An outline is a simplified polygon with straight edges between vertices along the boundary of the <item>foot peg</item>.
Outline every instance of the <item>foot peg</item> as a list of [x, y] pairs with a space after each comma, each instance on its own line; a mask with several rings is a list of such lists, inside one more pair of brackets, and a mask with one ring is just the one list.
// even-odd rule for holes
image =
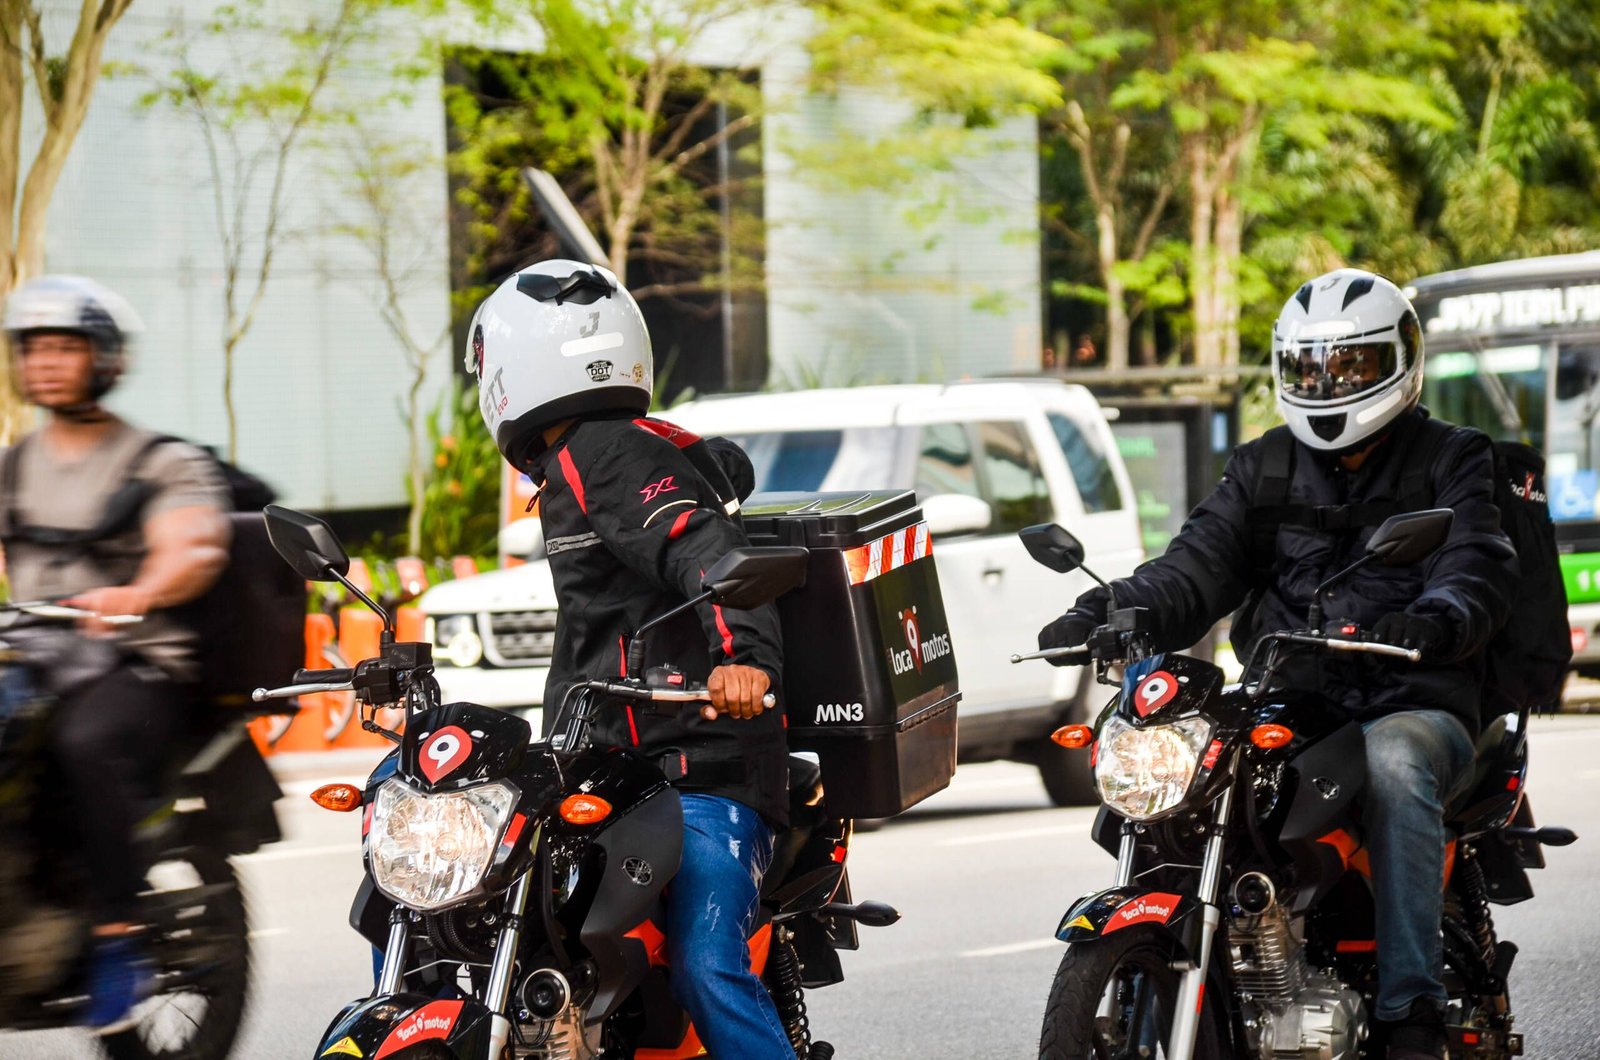
[[823, 915], [847, 918], [865, 927], [884, 927], [892, 925], [900, 919], [901, 915], [896, 909], [884, 903], [873, 901], [865, 901], [852, 905], [837, 903], [830, 903], [818, 911]]
[[1514, 839], [1531, 839], [1542, 845], [1560, 847], [1570, 845], [1576, 841], [1578, 837], [1571, 829], [1556, 827], [1529, 828], [1523, 827], [1512, 827], [1505, 830], [1507, 835]]

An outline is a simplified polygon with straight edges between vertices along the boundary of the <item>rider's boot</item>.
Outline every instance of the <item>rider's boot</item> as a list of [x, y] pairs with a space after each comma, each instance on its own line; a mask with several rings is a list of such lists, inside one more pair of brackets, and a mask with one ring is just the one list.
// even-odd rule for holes
[[1441, 1012], [1436, 1002], [1429, 999], [1420, 998], [1413, 1002], [1406, 1017], [1389, 1025], [1387, 1037], [1388, 1043], [1387, 1060], [1449, 1060], [1448, 1037]]

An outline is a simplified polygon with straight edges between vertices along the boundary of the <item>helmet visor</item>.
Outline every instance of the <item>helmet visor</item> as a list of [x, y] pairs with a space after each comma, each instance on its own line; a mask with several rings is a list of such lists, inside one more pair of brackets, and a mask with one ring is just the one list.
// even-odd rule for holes
[[1354, 397], [1383, 385], [1395, 376], [1400, 367], [1397, 345], [1393, 342], [1355, 342], [1327, 340], [1311, 342], [1290, 343], [1277, 352], [1280, 390], [1287, 396], [1304, 401], [1333, 402]]

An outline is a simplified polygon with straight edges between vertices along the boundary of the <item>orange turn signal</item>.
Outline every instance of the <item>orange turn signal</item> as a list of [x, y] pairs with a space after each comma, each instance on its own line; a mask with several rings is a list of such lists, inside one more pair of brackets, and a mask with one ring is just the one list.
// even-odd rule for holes
[[1080, 724], [1073, 724], [1061, 727], [1052, 734], [1051, 739], [1060, 746], [1071, 749], [1081, 749], [1090, 745], [1094, 739], [1094, 732], [1089, 726]]
[[584, 794], [575, 794], [564, 799], [559, 809], [560, 817], [569, 823], [577, 825], [589, 825], [603, 820], [611, 814], [613, 807], [608, 801], [597, 796]]
[[1261, 724], [1251, 730], [1251, 742], [1259, 748], [1267, 750], [1274, 750], [1288, 745], [1294, 738], [1294, 732], [1285, 726], [1278, 724]]
[[323, 808], [337, 812], [350, 812], [360, 808], [363, 800], [361, 790], [350, 784], [344, 783], [322, 785], [311, 793], [311, 799]]

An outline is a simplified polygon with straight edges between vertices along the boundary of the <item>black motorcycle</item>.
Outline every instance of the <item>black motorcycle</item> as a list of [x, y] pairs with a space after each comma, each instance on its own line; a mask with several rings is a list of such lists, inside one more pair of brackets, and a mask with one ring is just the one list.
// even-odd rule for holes
[[[135, 1027], [97, 1039], [114, 1060], [222, 1060], [233, 1048], [247, 999], [250, 959], [246, 904], [229, 856], [250, 853], [280, 838], [273, 803], [281, 793], [247, 733], [249, 715], [198, 702], [188, 714], [194, 724], [161, 797], [152, 799], [134, 837], [148, 887], [140, 895], [139, 922], [143, 947], [155, 964], [151, 995], [134, 1010]], [[0, 843], [6, 854], [0, 861], [0, 1027], [17, 1031], [71, 1027], [81, 1022], [93, 920], [83, 900], [85, 878], [96, 869], [83, 858], [74, 822], [62, 803], [47, 748], [56, 701], [51, 689], [71, 667], [93, 665], [94, 652], [115, 652], [105, 641], [87, 641], [58, 624], [87, 617], [89, 613], [50, 603], [23, 603], [0, 608], [5, 624], [0, 636]]]
[[[650, 627], [705, 601], [733, 608], [760, 607], [801, 582], [807, 553], [802, 548], [744, 548], [732, 552], [705, 572], [703, 594], [644, 626], [634, 638], [627, 677], [578, 683], [567, 696], [545, 740], [534, 741], [526, 720], [468, 703], [440, 704], [428, 645], [383, 639], [381, 654], [348, 670], [299, 671], [292, 686], [256, 692], [257, 701], [342, 688], [355, 690], [368, 731], [383, 732], [372, 717], [382, 704], [405, 704], [404, 735], [387, 733], [399, 746], [375, 770], [363, 789], [332, 784], [312, 796], [330, 809], [361, 810], [367, 878], [352, 907], [351, 924], [384, 952], [375, 992], [340, 1011], [317, 1046], [315, 1056], [573, 1060], [603, 1056], [663, 1060], [704, 1055], [693, 1028], [670, 994], [660, 897], [679, 867], [683, 814], [677, 791], [657, 763], [628, 749], [592, 746], [588, 736], [594, 715], [623, 699], [666, 710], [708, 702], [707, 690], [685, 687], [682, 673], [664, 669], [637, 674]], [[826, 1060], [834, 1050], [811, 1039], [803, 991], [842, 980], [837, 950], [856, 947], [855, 926], [892, 924], [899, 914], [881, 903], [851, 903], [845, 866], [852, 824], [829, 814], [816, 762], [791, 758], [791, 827], [778, 837], [763, 891], [761, 924], [750, 941], [752, 966], [767, 984], [799, 1060]], [[326, 523], [286, 509], [266, 509], [274, 546], [306, 579], [342, 581], [349, 560]]]
[[[1367, 776], [1362, 728], [1314, 691], [1284, 677], [1325, 652], [1363, 652], [1416, 663], [1420, 653], [1373, 641], [1350, 623], [1323, 624], [1314, 603], [1308, 629], [1265, 635], [1247, 662], [1239, 685], [1226, 686], [1219, 667], [1181, 654], [1153, 652], [1142, 611], [1113, 605], [1108, 620], [1081, 649], [1056, 649], [1015, 656], [1094, 664], [1103, 683], [1111, 667], [1123, 667], [1119, 693], [1093, 726], [1064, 726], [1056, 741], [1090, 754], [1103, 805], [1094, 824], [1094, 839], [1117, 857], [1116, 886], [1080, 899], [1066, 911], [1056, 936], [1068, 944], [1050, 992], [1041, 1037], [1041, 1056], [1054, 1060], [1243, 1057], [1348, 1060], [1381, 1055], [1369, 1034], [1377, 984], [1373, 901], [1356, 809]], [[1543, 867], [1542, 845], [1567, 845], [1577, 838], [1569, 829], [1535, 827], [1526, 791], [1528, 715], [1526, 711], [1494, 719], [1478, 741], [1475, 775], [1467, 794], [1447, 807], [1447, 877], [1442, 931], [1452, 1058], [1494, 1060], [1522, 1054], [1522, 1036], [1515, 1031], [1506, 982], [1518, 947], [1496, 936], [1490, 907], [1533, 897], [1525, 869]], [[1427, 557], [1447, 536], [1453, 513], [1442, 509], [1392, 517], [1370, 538], [1364, 558], [1317, 589], [1317, 601], [1337, 582], [1367, 564], [1406, 566]], [[1055, 571], [1081, 569], [1082, 547], [1061, 527], [1039, 526], [1021, 532], [1032, 557]]]

